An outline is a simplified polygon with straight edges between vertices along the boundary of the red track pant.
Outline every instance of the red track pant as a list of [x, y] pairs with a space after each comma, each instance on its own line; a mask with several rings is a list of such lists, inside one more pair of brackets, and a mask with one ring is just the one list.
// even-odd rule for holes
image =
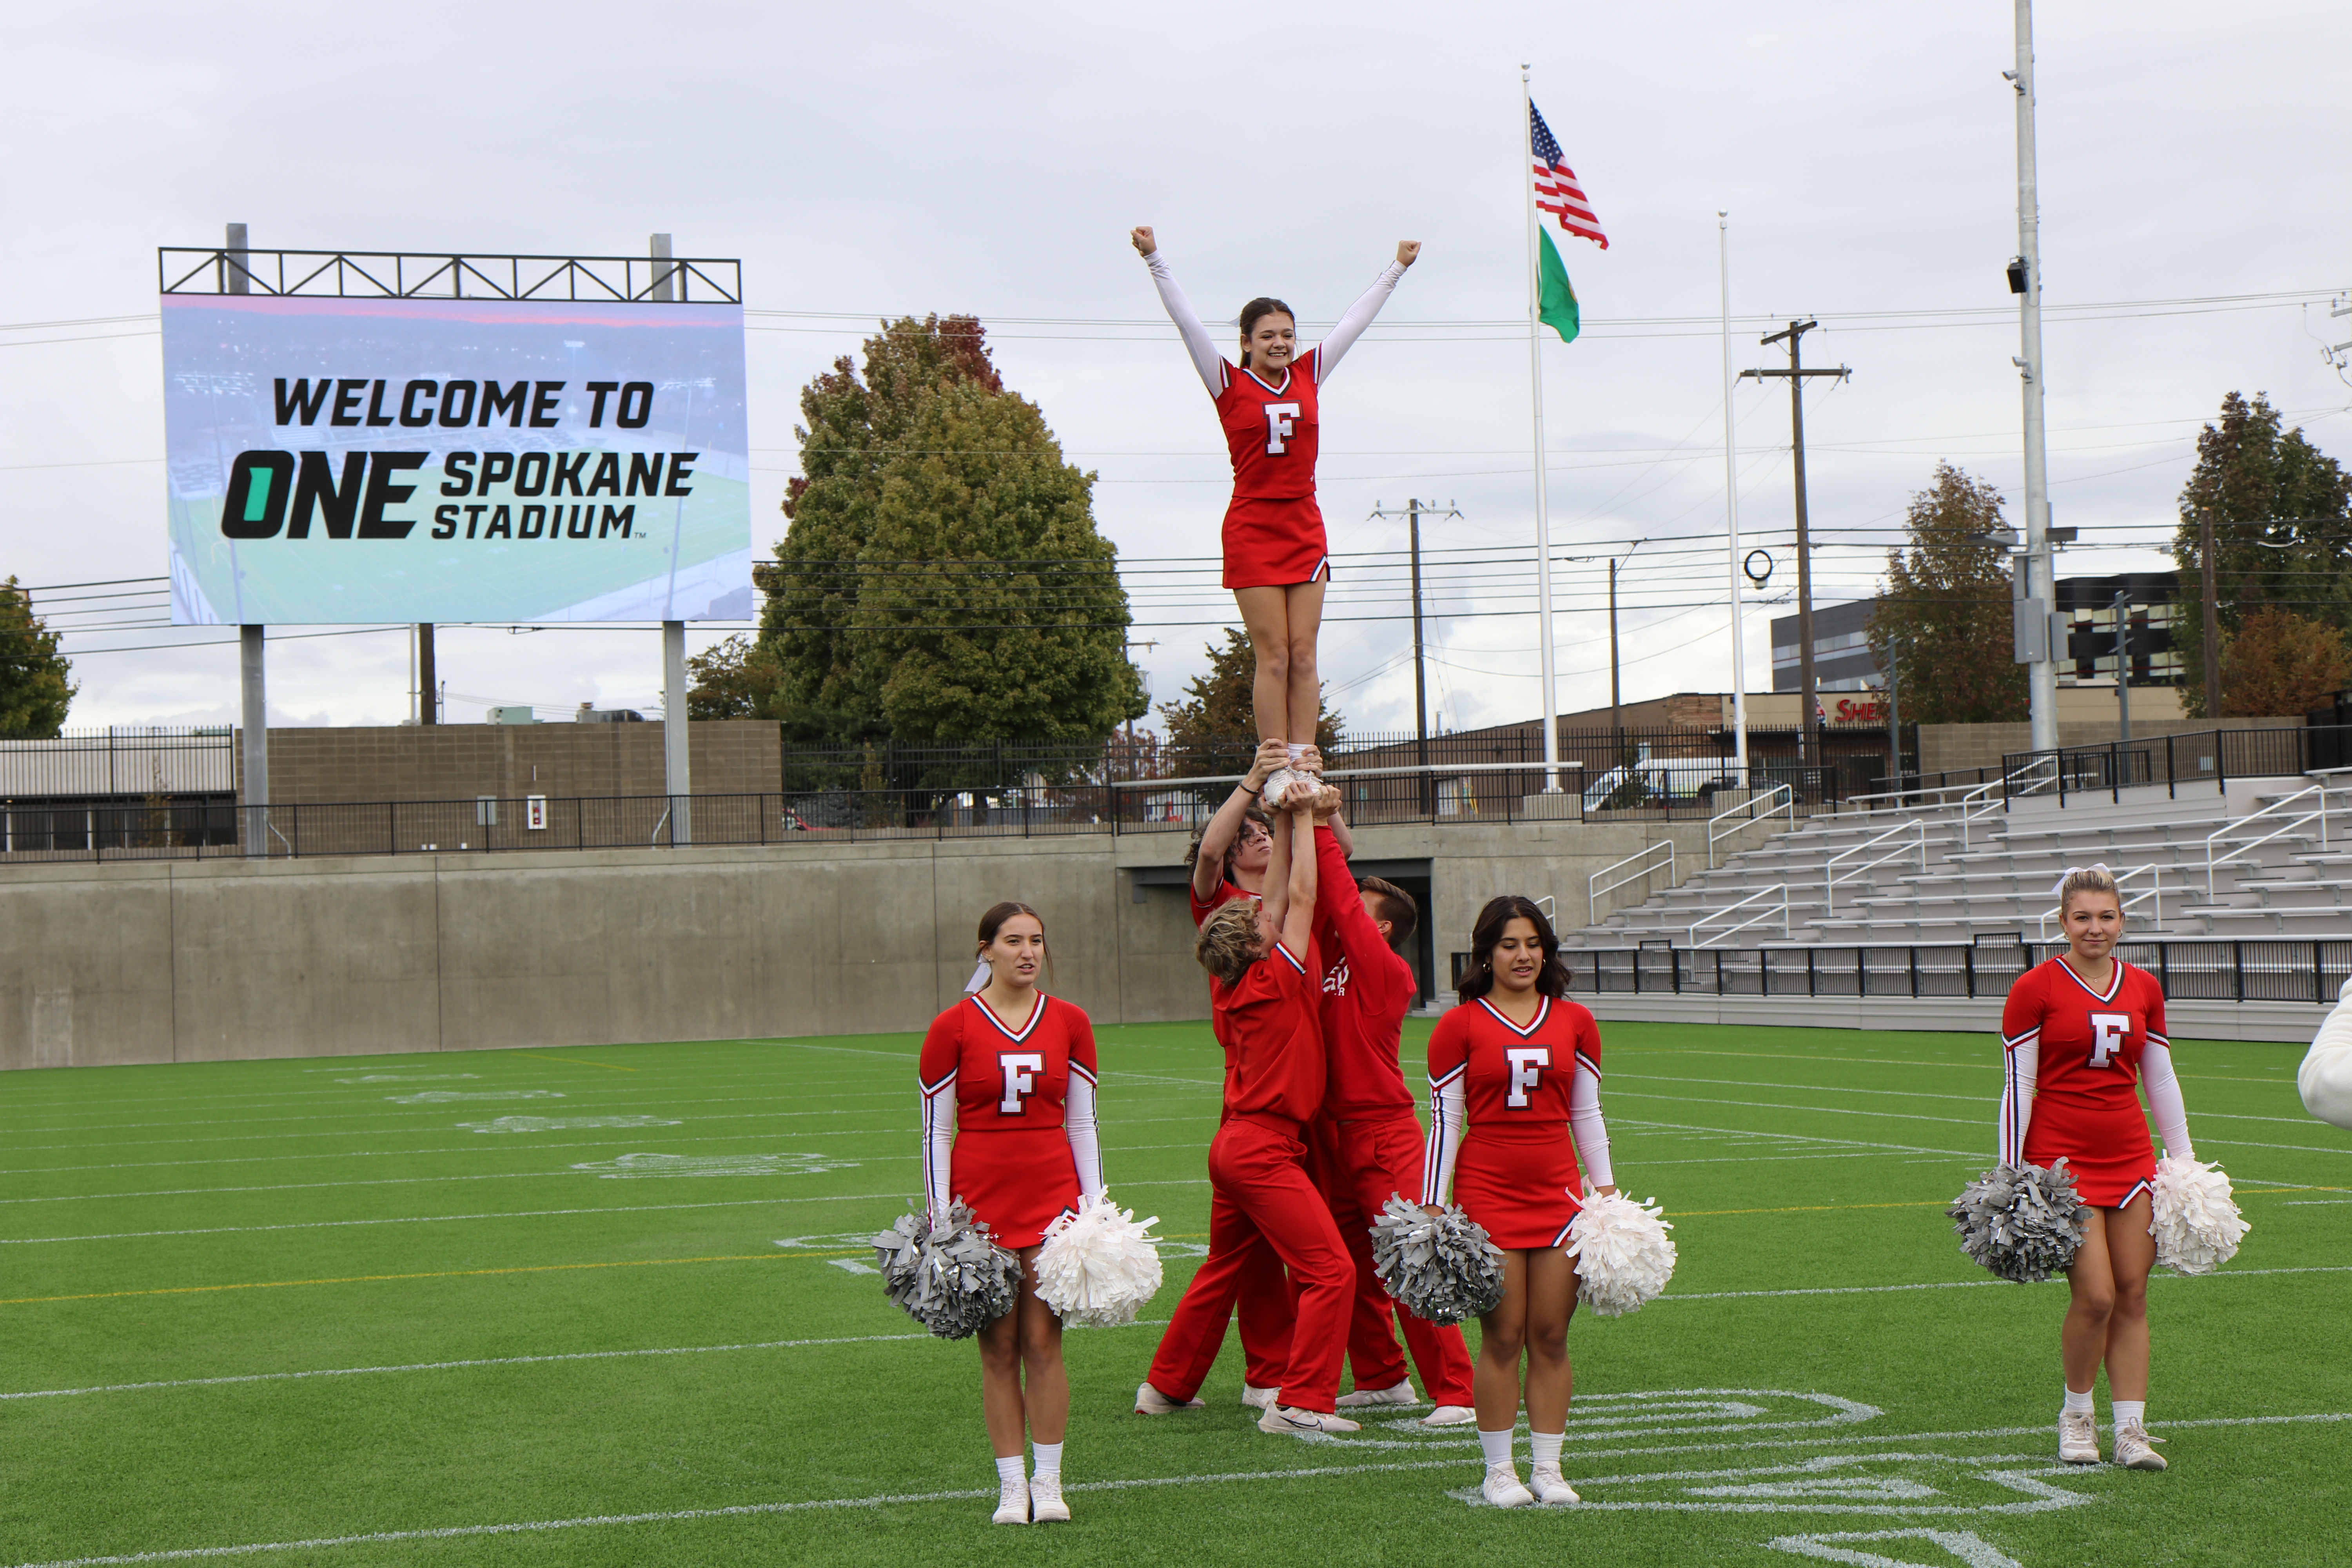
[[1151, 1365], [1148, 1381], [1165, 1396], [1181, 1401], [1193, 1396], [1214, 1360], [1253, 1257], [1267, 1246], [1288, 1268], [1296, 1295], [1296, 1321], [1286, 1363], [1278, 1377], [1250, 1379], [1261, 1386], [1278, 1383], [1284, 1405], [1327, 1413], [1334, 1410], [1354, 1282], [1354, 1268], [1324, 1200], [1305, 1170], [1307, 1151], [1295, 1124], [1272, 1116], [1237, 1115], [1223, 1123], [1211, 1145], [1209, 1163], [1213, 1192], [1209, 1253], [1172, 1316]]
[[1348, 1341], [1348, 1358], [1356, 1389], [1391, 1388], [1406, 1378], [1406, 1369], [1391, 1326], [1391, 1309], [1420, 1375], [1425, 1396], [1437, 1405], [1472, 1405], [1472, 1363], [1460, 1328], [1431, 1324], [1394, 1304], [1373, 1270], [1369, 1228], [1391, 1194], [1417, 1197], [1423, 1154], [1423, 1134], [1411, 1112], [1377, 1119], [1318, 1122], [1316, 1176], [1354, 1262], [1355, 1279]]

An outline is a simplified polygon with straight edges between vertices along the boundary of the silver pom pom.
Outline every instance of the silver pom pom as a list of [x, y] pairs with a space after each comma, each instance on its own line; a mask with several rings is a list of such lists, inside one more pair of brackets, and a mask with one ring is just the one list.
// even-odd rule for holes
[[1016, 1299], [1020, 1266], [1014, 1258], [995, 1246], [985, 1226], [975, 1221], [968, 1205], [958, 1200], [950, 1205], [944, 1226], [934, 1226], [928, 1212], [908, 1213], [873, 1238], [887, 1296], [934, 1335], [950, 1340], [967, 1338], [1012, 1310]]
[[2063, 1156], [2050, 1167], [2002, 1164], [1968, 1184], [1947, 1212], [1954, 1221], [1963, 1252], [2002, 1279], [2036, 1284], [2069, 1267], [2088, 1229], [2089, 1218]]
[[1394, 1300], [1414, 1314], [1434, 1324], [1454, 1324], [1491, 1311], [1503, 1300], [1502, 1251], [1492, 1244], [1485, 1228], [1469, 1220], [1459, 1205], [1448, 1205], [1433, 1216], [1393, 1194], [1370, 1227], [1375, 1272]]

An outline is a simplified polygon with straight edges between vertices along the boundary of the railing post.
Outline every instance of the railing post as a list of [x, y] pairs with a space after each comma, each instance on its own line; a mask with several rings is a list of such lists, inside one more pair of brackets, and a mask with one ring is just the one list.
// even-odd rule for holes
[[2174, 756], [2174, 737], [2168, 734], [2165, 739], [2167, 764], [2168, 800], [2177, 800], [2177, 772]]
[[2110, 742], [2110, 767], [2111, 798], [2114, 804], [2120, 805], [2120, 776], [2121, 754], [2118, 742]]

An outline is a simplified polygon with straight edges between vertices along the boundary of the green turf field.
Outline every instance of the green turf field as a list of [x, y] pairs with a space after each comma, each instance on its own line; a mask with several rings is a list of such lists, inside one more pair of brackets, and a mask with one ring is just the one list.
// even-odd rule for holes
[[[2254, 1231], [2221, 1276], [2154, 1282], [2152, 1430], [2167, 1438], [2168, 1475], [2053, 1464], [2062, 1287], [1991, 1284], [1960, 1258], [1940, 1209], [1990, 1150], [1998, 1045], [1977, 1037], [1610, 1025], [1605, 1097], [1620, 1181], [1670, 1208], [1683, 1260], [1670, 1295], [1632, 1318], [1572, 1325], [1579, 1384], [1567, 1468], [1584, 1506], [1504, 1512], [1465, 1503], [1481, 1474], [1474, 1436], [1375, 1421], [1359, 1436], [1306, 1442], [1256, 1433], [1240, 1405], [1237, 1346], [1210, 1378], [1207, 1411], [1147, 1421], [1128, 1413], [1158, 1329], [1073, 1331], [1070, 1525], [998, 1529], [971, 1345], [929, 1341], [884, 1301], [862, 1241], [918, 1192], [913, 1036], [22, 1072], [0, 1078], [0, 1565], [247, 1559], [269, 1564], [521, 1563], [1433, 1563], [1524, 1552], [1591, 1563], [2323, 1564], [2352, 1556], [2352, 1139], [2302, 1114], [2289, 1046], [2175, 1043], [2199, 1152], [2229, 1167]], [[1101, 1030], [1106, 1158], [1114, 1194], [1161, 1216], [1170, 1284], [1146, 1319], [1165, 1319], [1201, 1247], [1218, 1058], [1202, 1024]]]

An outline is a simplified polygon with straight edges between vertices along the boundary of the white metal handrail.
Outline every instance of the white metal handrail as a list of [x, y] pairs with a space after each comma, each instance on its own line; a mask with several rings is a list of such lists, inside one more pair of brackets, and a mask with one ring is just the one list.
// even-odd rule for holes
[[1599, 896], [1648, 877], [1661, 868], [1654, 864], [1645, 864], [1604, 885], [1602, 879], [1622, 869], [1648, 860], [1662, 849], [1665, 856], [1664, 868], [1672, 877], [1675, 865], [1675, 843], [1668, 839], [1652, 843], [1640, 851], [1605, 868], [1588, 878], [1588, 925], [1597, 923], [1597, 900]]
[[1749, 918], [1716, 932], [1702, 941], [1699, 935], [1701, 929], [1717, 921], [1725, 919], [1760, 900], [1778, 899], [1777, 910], [1784, 940], [1790, 936], [1788, 886], [1783, 883], [1763, 889], [1726, 908], [1705, 915], [1691, 923], [1688, 929], [1688, 941], [1694, 948], [1713, 945], [1749, 928], [1770, 921], [1775, 911], [1769, 905]]
[[[2151, 863], [2113, 874], [2120, 890], [2126, 880], [2145, 873], [2150, 877], [2150, 885], [2147, 889], [2122, 899], [2119, 907], [2126, 913], [2143, 902], [2153, 901], [2153, 919], [2159, 927], [2163, 919], [2161, 909], [2161, 865]], [[2061, 914], [2062, 905], [2043, 911], [2037, 918], [2037, 933], [2040, 939], [2048, 941], [2050, 921]]]
[[[2327, 784], [2314, 784], [2284, 797], [2206, 836], [2208, 898], [2215, 896], [2215, 871], [2219, 867], [2249, 858], [2253, 850], [2317, 819], [2320, 825], [2322, 847], [2327, 846]], [[2262, 819], [2275, 817], [2295, 804], [2316, 795], [2316, 806], [2217, 858], [2214, 854], [2216, 844], [2242, 833]]]
[[[1709, 870], [1716, 868], [1716, 846], [1721, 840], [1756, 822], [1769, 820], [1774, 815], [1786, 815], [1790, 826], [1789, 831], [1795, 830], [1792, 787], [1786, 784], [1778, 784], [1762, 792], [1761, 800], [1776, 801], [1758, 815], [1755, 809], [1759, 797], [1751, 792], [1748, 799], [1709, 818], [1707, 843]], [[1748, 814], [1742, 820], [1719, 829], [1718, 825], [1741, 813]]]
[[2056, 788], [2056, 756], [2043, 755], [2033, 758], [1997, 781], [1990, 781], [1964, 794], [1959, 800], [1959, 821], [1963, 850], [1970, 848], [1969, 825], [1987, 816], [2005, 811], [2013, 784], [2031, 775], [2046, 772], [2048, 776], [2012, 793], [2032, 795]]
[[[1824, 864], [1825, 883], [1824, 893], [1825, 906], [1834, 909], [1834, 890], [1840, 883], [1855, 880], [1875, 868], [1904, 858], [1916, 850], [1922, 873], [1927, 869], [1925, 822], [1916, 818], [1887, 827], [1862, 843], [1831, 857]], [[1887, 840], [1908, 833], [1913, 841], [1899, 845], [1885, 853], [1841, 873], [1836, 868], [1841, 861], [1873, 849]]]

